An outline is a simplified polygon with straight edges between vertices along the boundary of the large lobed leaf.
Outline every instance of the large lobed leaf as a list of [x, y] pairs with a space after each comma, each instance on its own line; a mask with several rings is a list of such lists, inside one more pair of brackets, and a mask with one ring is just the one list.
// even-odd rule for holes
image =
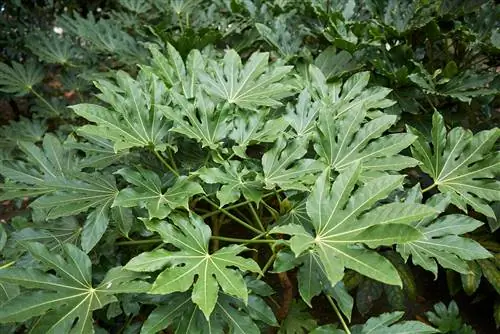
[[19, 146], [26, 156], [26, 163], [19, 160], [12, 162], [7, 161], [0, 164], [0, 173], [10, 181], [2, 187], [3, 191], [0, 198], [9, 199], [30, 196], [42, 196], [33, 201], [30, 206], [35, 209], [42, 210], [48, 220], [89, 211], [82, 232], [81, 244], [83, 249], [88, 252], [97, 244], [106, 230], [109, 223], [109, 209], [118, 193], [117, 187], [113, 176], [99, 173], [90, 174], [81, 172], [82, 167], [79, 162], [74, 151], [63, 145], [58, 138], [51, 134], [46, 134], [43, 139], [42, 148], [30, 142], [20, 142]]
[[149, 218], [157, 218], [162, 219], [167, 217], [174, 209], [182, 207], [188, 210], [188, 201], [190, 197], [196, 194], [203, 193], [203, 190], [198, 183], [190, 181], [185, 177], [180, 177], [164, 192], [165, 185], [157, 174], [152, 171], [140, 168], [136, 170], [129, 168], [122, 168], [116, 172], [132, 185], [121, 190], [117, 195], [112, 205], [114, 207], [143, 207], [147, 209], [149, 214]]
[[168, 217], [173, 223], [163, 221], [147, 223], [147, 227], [152, 231], [159, 233], [165, 243], [173, 245], [179, 249], [178, 251], [171, 251], [164, 249], [158, 249], [138, 255], [128, 262], [125, 268], [132, 271], [143, 272], [155, 271], [167, 267], [158, 276], [149, 292], [155, 294], [166, 294], [186, 291], [193, 285], [191, 299], [201, 310], [208, 320], [218, 302], [219, 285], [227, 295], [238, 297], [247, 305], [248, 299], [247, 287], [242, 275], [241, 271], [260, 272], [260, 268], [254, 260], [241, 257], [237, 255], [246, 250], [244, 246], [235, 244], [222, 248], [211, 254], [208, 249], [211, 233], [210, 229], [199, 216], [192, 214], [188, 217], [180, 214], [173, 214]]
[[208, 73], [200, 73], [199, 77], [203, 88], [208, 94], [226, 101], [231, 104], [235, 104], [241, 108], [254, 109], [264, 106], [276, 107], [281, 105], [280, 99], [293, 94], [293, 89], [288, 85], [282, 82], [284, 77], [291, 71], [292, 67], [278, 65], [268, 66], [269, 54], [265, 53], [256, 52], [252, 54], [244, 66], [238, 53], [234, 50], [228, 50], [221, 64], [214, 60], [209, 60], [207, 69]]
[[364, 275], [388, 284], [402, 285], [397, 271], [387, 259], [363, 246], [364, 244], [372, 248], [382, 245], [400, 244], [420, 239], [423, 235], [408, 223], [432, 215], [436, 210], [424, 205], [397, 203], [386, 204], [373, 208], [376, 203], [385, 198], [394, 190], [401, 186], [403, 176], [385, 176], [372, 179], [353, 191], [359, 179], [361, 168], [360, 163], [355, 163], [339, 175], [331, 185], [328, 171], [323, 172], [316, 182], [307, 200], [307, 211], [313, 231], [307, 226], [295, 224], [281, 225], [272, 229], [271, 233], [282, 233], [292, 235], [290, 246], [297, 257], [307, 252], [315, 253], [324, 273], [332, 287], [343, 278], [344, 268], [350, 268]]
[[[425, 204], [436, 209], [434, 214], [430, 216], [411, 223], [412, 226], [421, 231], [423, 238], [403, 244], [397, 246], [397, 250], [406, 261], [411, 254], [413, 263], [433, 273], [437, 278], [438, 270], [437, 262], [443, 267], [464, 274], [469, 274], [469, 268], [467, 261], [471, 260], [488, 258], [492, 255], [477, 242], [469, 238], [464, 237], [460, 237], [460, 235], [474, 230], [483, 224], [483, 223], [465, 215], [455, 214], [450, 214], [442, 216], [436, 219], [439, 213], [444, 211], [449, 204], [449, 197], [443, 194], [438, 194], [431, 197]], [[422, 197], [418, 184], [410, 191], [405, 202], [409, 205], [414, 204], [421, 203]]]
[[93, 327], [92, 312], [116, 300], [115, 294], [124, 293], [137, 293], [144, 292], [149, 288], [149, 284], [140, 280], [144, 275], [129, 272], [117, 267], [110, 269], [99, 285], [93, 286], [92, 281], [91, 262], [87, 255], [71, 244], [64, 244], [62, 255], [51, 253], [46, 247], [39, 243], [28, 243], [27, 247], [33, 257], [55, 273], [46, 272], [38, 269], [8, 268], [0, 269], [0, 282], [18, 284], [30, 290], [11, 299], [4, 303], [0, 312], [0, 323], [21, 322], [40, 315], [42, 320], [29, 329], [34, 333], [93, 333]]
[[451, 203], [467, 213], [467, 205], [477, 211], [496, 220], [495, 214], [488, 203], [500, 199], [500, 182], [494, 179], [500, 172], [500, 153], [494, 150], [495, 144], [500, 135], [500, 129], [496, 128], [475, 133], [457, 126], [447, 133], [442, 116], [437, 112], [433, 114], [432, 141], [432, 147], [427, 141], [424, 135], [412, 127], [408, 127], [408, 131], [419, 136], [418, 140], [414, 142], [411, 149], [414, 157], [418, 159], [424, 164], [420, 168], [434, 180], [432, 187], [436, 186], [441, 192], [450, 195]]
[[157, 150], [164, 150], [168, 145], [165, 140], [169, 127], [158, 105], [165, 104], [167, 100], [165, 84], [154, 75], [141, 70], [137, 81], [121, 70], [116, 73], [117, 85], [105, 80], [100, 80], [95, 83], [101, 92], [98, 96], [103, 102], [110, 104], [108, 108], [93, 104], [80, 104], [70, 107], [79, 115], [96, 124], [80, 127], [78, 131], [86, 135], [101, 137], [112, 141], [116, 152], [133, 147], [152, 147]]

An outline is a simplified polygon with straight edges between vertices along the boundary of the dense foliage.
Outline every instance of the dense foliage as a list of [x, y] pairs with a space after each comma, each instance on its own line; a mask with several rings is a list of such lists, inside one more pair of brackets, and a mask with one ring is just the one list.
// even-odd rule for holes
[[[498, 101], [499, 92], [500, 8], [493, 0], [374, 0], [308, 1], [266, 0], [122, 0], [85, 2], [67, 1], [0, 2], [0, 92], [5, 110], [0, 135], [0, 198], [4, 210], [0, 227], [0, 332], [5, 333], [328, 333], [475, 333], [475, 329], [462, 321], [456, 302], [438, 303], [424, 315], [404, 314], [420, 295], [414, 272], [430, 272], [435, 279], [445, 274], [452, 296], [460, 290], [490, 303], [491, 322], [500, 325], [500, 245], [495, 241], [500, 207]], [[382, 315], [372, 307], [381, 298], [385, 304]]]

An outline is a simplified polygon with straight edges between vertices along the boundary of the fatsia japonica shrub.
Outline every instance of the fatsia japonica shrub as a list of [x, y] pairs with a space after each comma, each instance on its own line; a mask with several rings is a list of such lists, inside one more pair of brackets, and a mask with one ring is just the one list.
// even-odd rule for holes
[[[405, 287], [405, 279], [387, 253], [421, 267], [437, 275], [439, 266], [467, 275], [470, 271], [468, 261], [486, 259], [492, 254], [465, 234], [484, 224], [466, 214], [471, 209], [494, 218], [489, 202], [500, 198], [498, 176], [500, 161], [495, 146], [500, 133], [498, 128], [477, 133], [461, 128], [447, 129], [439, 112], [434, 113], [430, 139], [413, 127], [397, 131], [398, 116], [384, 111], [396, 103], [388, 97], [390, 89], [370, 84], [370, 72], [359, 72], [343, 80], [327, 81], [324, 73], [313, 64], [300, 71], [279, 58], [272, 60], [267, 52], [254, 52], [245, 61], [231, 48], [221, 57], [212, 52], [191, 51], [184, 60], [171, 44], [163, 48], [150, 44], [151, 62], [140, 67], [137, 77], [117, 70], [113, 79], [95, 80], [98, 103], [83, 103], [70, 106], [74, 113], [87, 121], [68, 135], [47, 132], [39, 143], [19, 140], [15, 158], [1, 161], [0, 172], [5, 181], [0, 196], [1, 200], [29, 198], [33, 225], [19, 218], [8, 231], [2, 226], [0, 248], [6, 261], [0, 269], [0, 323], [20, 326], [36, 333], [87, 333], [102, 331], [107, 319], [127, 319], [124, 326], [135, 332], [156, 333], [168, 328], [174, 333], [264, 333], [274, 328], [285, 334], [305, 330], [319, 333], [439, 332], [418, 320], [398, 322], [403, 312], [388, 313], [348, 329], [354, 303], [345, 283], [347, 271], [388, 286]], [[290, 284], [290, 273], [296, 273], [299, 298], [311, 308], [314, 296], [325, 295], [342, 325], [320, 326], [314, 320], [296, 324], [307, 305], [273, 298], [272, 276]], [[404, 170], [418, 165], [434, 182], [424, 189], [407, 179]]]

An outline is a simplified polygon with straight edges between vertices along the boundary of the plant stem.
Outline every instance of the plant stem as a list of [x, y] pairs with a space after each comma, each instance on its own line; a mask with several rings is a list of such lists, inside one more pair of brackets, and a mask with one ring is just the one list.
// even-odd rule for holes
[[429, 186], [422, 190], [422, 193], [424, 193], [432, 189], [438, 185], [435, 183], [434, 183], [430, 186]]
[[55, 116], [58, 116], [59, 114], [57, 110], [41, 95], [35, 90], [32, 88], [30, 88], [30, 91], [40, 100], [46, 105], [48, 106], [50, 110], [54, 113]]
[[213, 236], [209, 239], [214, 240], [216, 240], [232, 242], [243, 244], [258, 243], [272, 243], [276, 242], [275, 240], [267, 239], [243, 239], [227, 237], [219, 236]]
[[326, 295], [326, 297], [337, 315], [346, 333], [347, 334], [351, 334], [351, 333], [340, 312], [332, 298], [328, 295]]
[[162, 157], [160, 153], [153, 148], [152, 149], [153, 151], [156, 156], [176, 177], [178, 177], [180, 176], [178, 172], [168, 164], [168, 162]]
[[249, 229], [258, 234], [260, 234], [264, 232], [248, 224], [225, 209], [224, 208], [220, 208], [217, 204], [207, 197], [203, 196], [202, 198], [204, 199], [213, 206], [218, 208], [218, 210], [234, 220], [241, 225]]
[[273, 263], [276, 258], [276, 253], [273, 253], [271, 257], [268, 260], [262, 269], [262, 271], [257, 277], [257, 279], [261, 279], [264, 276], [266, 272]]
[[156, 239], [139, 240], [135, 240], [116, 242], [115, 245], [133, 245], [144, 244], [155, 243], [159, 243], [163, 242], [163, 240], [159, 238], [154, 238]]
[[[230, 210], [243, 206], [248, 205], [246, 204], [253, 202], [248, 200], [223, 208], [226, 210]], [[221, 212], [221, 209], [216, 209], [218, 210], [213, 211], [202, 216], [203, 219], [207, 218]], [[262, 198], [266, 198], [271, 196], [275, 194], [273, 193], [269, 193], [264, 195], [263, 194]]]
[[172, 164], [172, 166], [176, 171], [178, 170], [172, 153], [172, 149], [169, 147], [167, 147], [167, 152], [170, 160]]
[[248, 203], [248, 207], [249, 206], [253, 216], [260, 229], [263, 231], [265, 231], [265, 229], [259, 216], [255, 210], [252, 204], [253, 203]]

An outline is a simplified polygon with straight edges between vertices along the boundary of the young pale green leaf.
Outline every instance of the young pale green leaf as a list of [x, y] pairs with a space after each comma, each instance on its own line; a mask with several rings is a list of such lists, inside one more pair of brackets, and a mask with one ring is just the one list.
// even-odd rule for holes
[[307, 185], [312, 184], [316, 178], [314, 174], [325, 167], [321, 162], [311, 159], [301, 159], [307, 152], [308, 140], [295, 140], [287, 143], [284, 137], [280, 137], [272, 148], [263, 155], [262, 162], [264, 177], [263, 181], [268, 189], [274, 188], [276, 185], [285, 190], [291, 189], [304, 190], [308, 189]]
[[[306, 208], [315, 232], [309, 232], [300, 225], [284, 225], [273, 228], [271, 233], [284, 233], [293, 235], [290, 241], [291, 248], [298, 257], [306, 250], [316, 253], [322, 266], [326, 277], [331, 285], [335, 285], [342, 278], [345, 267], [355, 270], [364, 275], [388, 284], [401, 285], [401, 281], [396, 270], [390, 262], [378, 254], [359, 245], [363, 243], [372, 247], [410, 242], [422, 238], [422, 233], [408, 223], [423, 217], [431, 216], [436, 211], [422, 206], [387, 207], [383, 206], [370, 210], [378, 201], [385, 198], [402, 183], [403, 176], [385, 176], [376, 178], [367, 182], [353, 193], [361, 171], [361, 166], [357, 162], [349, 167], [336, 178], [334, 184], [330, 183], [328, 171], [323, 172], [316, 182], [308, 198]], [[394, 209], [398, 215], [390, 214]]]
[[155, 75], [149, 74], [144, 71], [140, 72], [136, 81], [123, 71], [117, 71], [117, 86], [106, 80], [100, 80], [95, 83], [100, 92], [98, 98], [111, 106], [107, 108], [92, 104], [79, 104], [71, 107], [78, 115], [97, 124], [80, 127], [78, 131], [87, 135], [104, 138], [112, 141], [116, 152], [134, 147], [152, 147], [158, 150], [164, 150], [168, 145], [165, 140], [168, 130], [168, 125], [157, 105], [166, 104], [166, 87]]
[[112, 207], [134, 207], [138, 206], [146, 208], [149, 214], [149, 218], [157, 218], [162, 219], [168, 216], [172, 210], [182, 207], [188, 209], [188, 201], [190, 197], [196, 194], [203, 193], [203, 190], [198, 183], [190, 181], [185, 177], [178, 178], [174, 184], [164, 191], [165, 187], [160, 178], [155, 172], [140, 168], [136, 170], [131, 168], [124, 168], [115, 172], [120, 175], [128, 182], [136, 187], [128, 187], [120, 191], [112, 203]]
[[173, 121], [174, 125], [171, 130], [180, 133], [201, 143], [203, 148], [207, 146], [211, 149], [216, 149], [220, 147], [223, 139], [227, 136], [231, 129], [229, 113], [229, 108], [225, 106], [223, 107], [214, 104], [206, 95], [201, 92], [197, 93], [194, 103], [189, 102], [184, 96], [172, 91], [171, 95], [173, 102], [173, 106], [159, 106], [159, 108], [167, 119]]
[[[418, 229], [423, 234], [423, 238], [403, 244], [397, 246], [397, 250], [406, 261], [411, 254], [413, 263], [433, 273], [437, 278], [438, 268], [436, 262], [445, 268], [451, 269], [460, 273], [465, 274], [469, 274], [469, 268], [466, 261], [468, 260], [489, 258], [491, 254], [478, 243], [472, 239], [461, 237], [458, 235], [473, 231], [484, 223], [464, 215], [454, 214], [445, 215], [435, 219], [449, 204], [449, 197], [442, 194], [432, 196], [426, 204], [435, 208], [435, 213], [429, 216], [410, 223], [413, 227]], [[407, 200], [407, 204], [412, 205], [416, 205], [421, 199], [417, 196], [409, 196]], [[414, 192], [420, 192], [418, 186], [411, 190]]]
[[216, 195], [219, 200], [221, 207], [235, 202], [243, 195], [247, 200], [259, 203], [262, 196], [262, 186], [260, 182], [255, 180], [254, 173], [242, 165], [240, 161], [231, 160], [223, 162], [221, 168], [209, 168], [203, 167], [195, 173], [205, 182], [211, 184], [217, 183], [222, 184]]
[[136, 293], [145, 292], [149, 287], [149, 283], [137, 281], [144, 275], [122, 271], [119, 267], [110, 270], [101, 284], [94, 288], [92, 284], [91, 263], [87, 255], [73, 245], [67, 244], [63, 245], [63, 255], [55, 254], [40, 243], [29, 243], [27, 247], [33, 257], [55, 272], [54, 274], [35, 269], [8, 268], [0, 269], [0, 283], [17, 283], [31, 291], [11, 299], [2, 305], [2, 310], [0, 314], [0, 323], [13, 322], [21, 322], [37, 316], [44, 316], [44, 327], [48, 333], [93, 333], [93, 327], [92, 312], [103, 307], [108, 304], [117, 300], [114, 294], [124, 292], [124, 291], [115, 287], [127, 287], [126, 291]]
[[33, 61], [29, 61], [24, 64], [13, 62], [11, 67], [4, 63], [0, 63], [0, 91], [11, 94], [14, 94], [18, 96], [22, 96], [31, 92], [33, 87], [42, 81], [44, 77], [43, 68]]
[[416, 129], [408, 127], [409, 131], [419, 136], [418, 140], [412, 144], [412, 155], [423, 163], [421, 168], [435, 181], [431, 187], [437, 186], [441, 192], [450, 195], [451, 203], [466, 212], [468, 204], [475, 210], [489, 217], [496, 219], [495, 215], [488, 202], [500, 199], [500, 182], [494, 178], [500, 173], [500, 154], [494, 151], [494, 146], [500, 135], [500, 129], [496, 128], [489, 130], [485, 130], [473, 135], [471, 131], [458, 127], [453, 129], [447, 133], [442, 116], [436, 112], [433, 116], [432, 141], [432, 149], [424, 136]]
[[284, 77], [292, 70], [291, 66], [268, 66], [269, 53], [254, 52], [243, 67], [241, 59], [236, 50], [228, 50], [225, 55], [222, 64], [213, 60], [209, 60], [208, 65], [208, 70], [209, 74], [201, 72], [199, 76], [201, 82], [204, 90], [210, 95], [226, 101], [230, 104], [235, 104], [241, 108], [252, 109], [256, 109], [262, 106], [276, 107], [281, 105], [279, 100], [285, 97], [293, 94], [293, 89], [288, 85], [282, 82]]
[[240, 270], [245, 271], [260, 272], [260, 268], [255, 261], [237, 255], [247, 249], [241, 245], [233, 245], [222, 248], [211, 254], [208, 249], [211, 233], [210, 229], [199, 216], [192, 214], [188, 217], [178, 214], [169, 216], [173, 224], [164, 221], [156, 222], [149, 222], [147, 226], [151, 230], [159, 233], [165, 243], [174, 245], [180, 251], [169, 251], [161, 249], [143, 253], [129, 261], [125, 268], [134, 271], [155, 271], [163, 267], [168, 266], [156, 279], [150, 292], [156, 294], [166, 294], [178, 291], [183, 292], [193, 286], [191, 297], [192, 301], [201, 309], [207, 320], [218, 303], [219, 286], [226, 293], [240, 299], [246, 304], [248, 300], [248, 293], [246, 285]]

